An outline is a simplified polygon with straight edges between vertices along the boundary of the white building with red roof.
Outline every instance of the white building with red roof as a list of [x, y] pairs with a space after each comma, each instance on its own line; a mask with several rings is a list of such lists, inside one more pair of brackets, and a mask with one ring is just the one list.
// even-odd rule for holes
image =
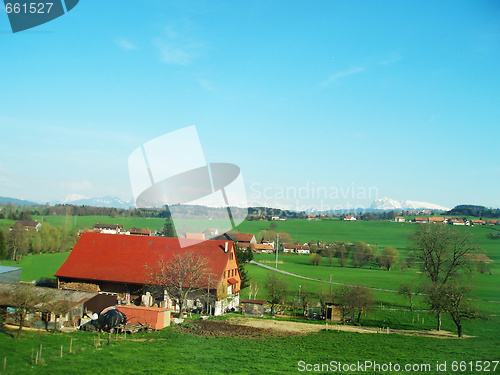
[[[208, 259], [207, 270], [213, 277], [209, 291], [214, 301], [212, 305], [216, 315], [222, 315], [225, 310], [237, 307], [239, 303], [239, 295], [241, 287], [241, 278], [234, 248], [234, 243], [230, 241], [215, 241], [211, 240], [202, 242], [194, 240], [163, 237], [133, 236], [118, 236], [110, 234], [94, 233], [83, 233], [65, 262], [55, 274], [60, 289], [84, 290], [117, 295], [119, 303], [128, 304], [141, 299], [151, 282], [150, 267], [156, 267], [160, 260], [166, 263], [173, 259], [176, 254], [183, 254], [194, 253]], [[176, 309], [175, 305], [165, 292], [162, 300], [155, 301], [160, 305]], [[188, 302], [188, 306], [201, 307], [206, 308], [202, 299], [195, 296]], [[183, 241], [182, 248], [179, 241]]]

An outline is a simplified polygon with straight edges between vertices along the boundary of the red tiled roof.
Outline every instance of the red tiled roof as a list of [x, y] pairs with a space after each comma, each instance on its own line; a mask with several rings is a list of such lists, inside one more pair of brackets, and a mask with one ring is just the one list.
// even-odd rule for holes
[[205, 240], [205, 236], [204, 233], [186, 233], [185, 236], [186, 239], [200, 240], [203, 241]]
[[428, 220], [427, 218], [423, 217], [415, 217], [415, 221], [423, 221], [427, 222]]
[[429, 221], [436, 222], [444, 222], [445, 220], [445, 218], [443, 217], [429, 217]]
[[147, 236], [151, 235], [151, 230], [149, 229], [142, 229], [134, 227], [133, 227], [129, 229], [130, 234], [134, 234], [149, 235]]
[[[206, 241], [199, 243], [193, 240], [182, 239], [183, 243], [193, 245], [181, 248], [179, 244], [179, 239], [166, 237], [128, 236], [119, 236], [111, 234], [91, 233], [83, 233], [74, 248], [65, 262], [55, 274], [56, 277], [141, 284], [148, 284], [146, 265], [155, 266], [162, 257], [167, 262], [171, 260], [176, 253], [184, 253], [193, 252], [209, 259], [209, 267], [211, 272], [221, 279], [229, 258], [229, 253], [224, 253], [225, 241]], [[234, 244], [229, 242], [229, 250]]]
[[250, 242], [254, 237], [254, 235], [253, 234], [239, 233], [234, 233], [234, 235], [240, 243], [241, 242]]
[[274, 247], [272, 245], [268, 244], [252, 244], [252, 248], [255, 250], [274, 250]]

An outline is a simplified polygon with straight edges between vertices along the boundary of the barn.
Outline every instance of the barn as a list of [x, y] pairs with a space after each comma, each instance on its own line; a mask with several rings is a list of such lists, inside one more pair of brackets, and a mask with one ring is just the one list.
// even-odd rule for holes
[[151, 283], [150, 267], [157, 266], [159, 261], [168, 262], [177, 254], [181, 255], [190, 253], [199, 254], [208, 260], [207, 269], [213, 277], [212, 286], [207, 292], [211, 297], [206, 299], [195, 295], [189, 297], [188, 306], [194, 309], [198, 308], [211, 311], [216, 315], [222, 315], [226, 310], [238, 307], [241, 279], [233, 241], [216, 241], [210, 240], [201, 242], [184, 239], [181, 247], [179, 238], [138, 236], [124, 236], [113, 234], [91, 233], [83, 233], [66, 261], [55, 274], [58, 281], [58, 288], [96, 292], [116, 296], [119, 305], [135, 305], [152, 306], [157, 305], [162, 308], [169, 308], [175, 311], [179, 308], [165, 290], [161, 297], [150, 295]]

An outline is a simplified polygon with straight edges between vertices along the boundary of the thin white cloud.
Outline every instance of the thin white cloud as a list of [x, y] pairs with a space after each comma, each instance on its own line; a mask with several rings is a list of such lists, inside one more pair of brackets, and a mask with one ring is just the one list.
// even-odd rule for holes
[[197, 81], [201, 88], [202, 87], [204, 89], [208, 91], [216, 91], [216, 88], [212, 81], [209, 80], [204, 78], [198, 78]]
[[194, 55], [180, 47], [176, 47], [168, 43], [166, 43], [158, 39], [155, 43], [160, 53], [160, 61], [167, 64], [182, 65], [189, 65], [193, 59]]
[[397, 52], [393, 51], [390, 51], [385, 58], [378, 64], [383, 65], [391, 65], [396, 63], [403, 59], [403, 56]]
[[326, 87], [336, 82], [342, 78], [344, 78], [364, 71], [367, 69], [364, 67], [355, 67], [350, 69], [342, 71], [337, 72], [329, 76], [327, 80], [321, 82], [321, 86]]
[[134, 44], [126, 40], [122, 39], [119, 39], [115, 41], [118, 46], [126, 50], [136, 50], [138, 47]]
[[167, 25], [160, 36], [152, 41], [157, 48], [160, 55], [160, 60], [162, 63], [176, 65], [190, 65], [195, 59], [201, 55], [202, 50], [206, 47], [204, 43], [201, 43], [192, 37], [193, 31], [196, 29], [191, 25], [181, 25], [180, 29], [173, 25]]

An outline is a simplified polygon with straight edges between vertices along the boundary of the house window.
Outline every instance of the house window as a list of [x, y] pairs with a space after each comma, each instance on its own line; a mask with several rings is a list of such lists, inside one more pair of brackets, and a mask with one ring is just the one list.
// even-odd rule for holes
[[226, 271], [224, 271], [223, 273], [223, 277], [225, 280], [226, 276]]
[[231, 252], [229, 256], [229, 260], [233, 260], [233, 253]]

